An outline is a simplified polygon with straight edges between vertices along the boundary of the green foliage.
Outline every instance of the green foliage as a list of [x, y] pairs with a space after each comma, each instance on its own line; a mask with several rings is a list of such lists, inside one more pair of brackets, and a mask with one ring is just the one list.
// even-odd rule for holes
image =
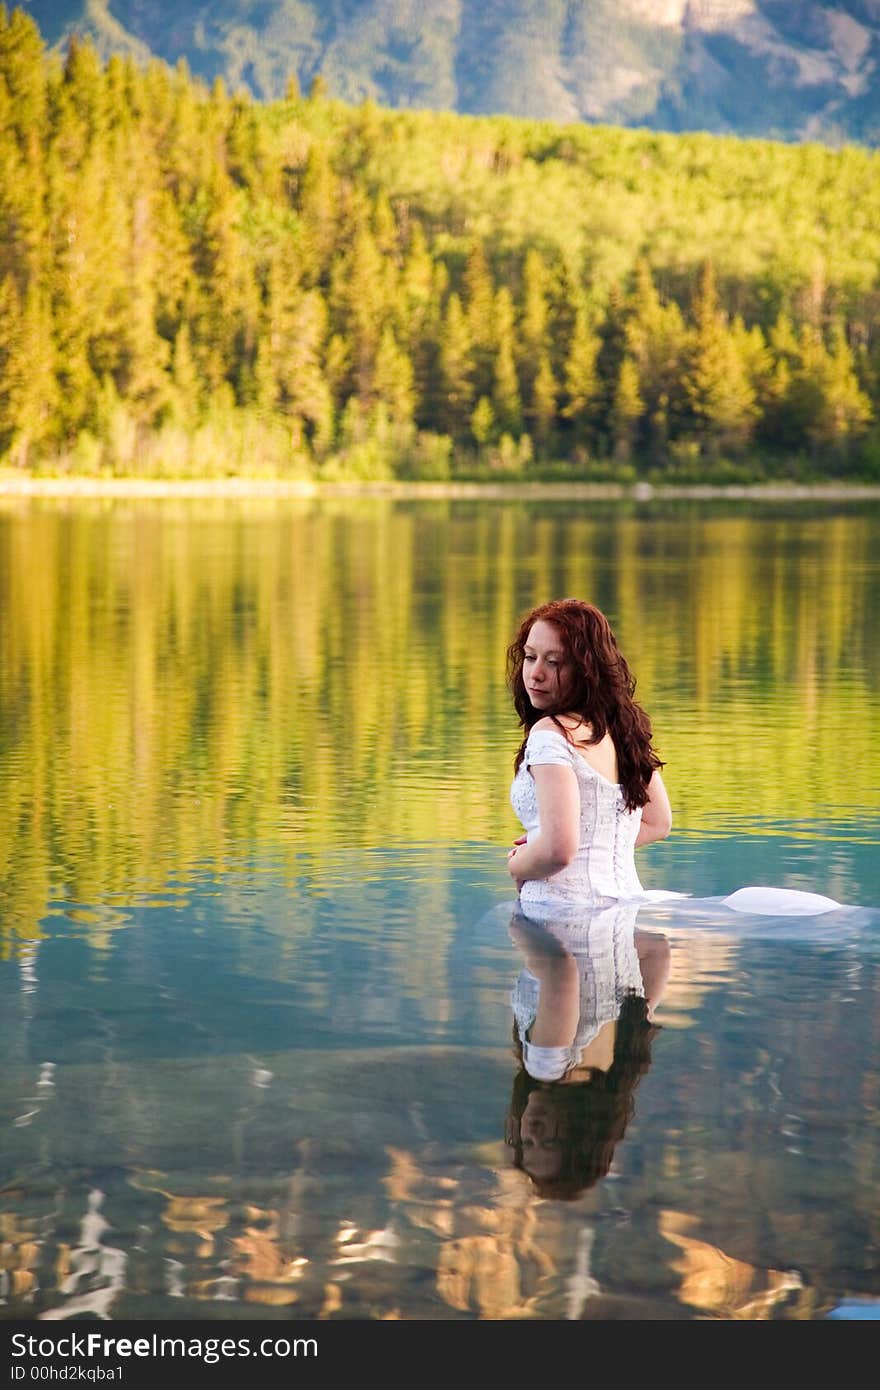
[[604, 469], [667, 472], [744, 467], [749, 449], [759, 445], [765, 472], [793, 453], [841, 475], [875, 471], [880, 345], [876, 324], [876, 266], [880, 259], [880, 157], [871, 153], [522, 121], [345, 107], [319, 90], [262, 108], [218, 82], [210, 93], [185, 70], [115, 58], [103, 66], [89, 42], [73, 43], [62, 65], [45, 56], [31, 20], [0, 9], [0, 454], [17, 467], [40, 468], [55, 460], [96, 471], [271, 469], [325, 477], [500, 476], [596, 476]]

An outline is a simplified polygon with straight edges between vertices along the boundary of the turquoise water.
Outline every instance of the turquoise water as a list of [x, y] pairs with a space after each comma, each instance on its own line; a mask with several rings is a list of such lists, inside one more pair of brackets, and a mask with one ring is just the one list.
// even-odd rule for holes
[[[352, 502], [347, 503], [34, 505], [0, 512], [2, 857], [0, 1294], [5, 1318], [818, 1318], [867, 1315], [880, 1299], [877, 1232], [880, 984], [876, 508], [688, 507]], [[507, 799], [516, 734], [503, 685], [504, 649], [520, 612], [542, 597], [580, 592], [609, 610], [652, 715], [676, 814], [672, 838], [639, 853], [643, 882], [709, 899], [751, 882], [821, 891], [861, 910], [805, 920], [736, 918], [714, 905], [643, 908], [635, 925], [668, 948], [665, 982], [606, 1145], [607, 1171], [568, 1200], [542, 1194], [508, 1143], [520, 1068], [512, 1043], [511, 992], [524, 961], [507, 928], [505, 849], [516, 829]], [[583, 1108], [601, 1119], [602, 1103], [585, 1090]]]

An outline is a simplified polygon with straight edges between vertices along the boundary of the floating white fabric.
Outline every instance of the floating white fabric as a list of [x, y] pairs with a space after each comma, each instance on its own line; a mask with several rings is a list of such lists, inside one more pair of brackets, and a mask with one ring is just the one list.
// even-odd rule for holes
[[722, 904], [736, 911], [757, 915], [780, 916], [803, 916], [816, 915], [839, 909], [842, 905], [829, 897], [805, 891], [763, 886], [747, 886], [739, 889], [722, 899]]

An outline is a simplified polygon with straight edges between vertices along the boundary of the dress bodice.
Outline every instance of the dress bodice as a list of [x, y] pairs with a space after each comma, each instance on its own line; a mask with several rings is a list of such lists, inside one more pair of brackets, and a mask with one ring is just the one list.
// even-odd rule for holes
[[596, 771], [562, 734], [549, 730], [533, 730], [528, 737], [523, 760], [511, 786], [511, 804], [530, 840], [540, 832], [537, 792], [531, 767], [546, 764], [570, 766], [576, 776], [580, 800], [579, 846], [575, 858], [562, 870], [544, 879], [525, 881], [519, 898], [524, 911], [583, 907], [609, 900], [640, 898], [645, 896], [635, 868], [634, 850], [641, 819], [641, 809], [627, 810], [622, 788]]
[[635, 925], [640, 903], [619, 901], [608, 907], [584, 911], [575, 925], [555, 922], [532, 929], [529, 945], [533, 953], [541, 953], [543, 937], [548, 953], [554, 944], [575, 960], [577, 966], [579, 998], [578, 1019], [574, 1035], [564, 1044], [552, 1047], [538, 1046], [531, 1042], [529, 1034], [538, 1012], [541, 986], [538, 977], [526, 966], [522, 970], [510, 997], [526, 1069], [535, 1079], [556, 1080], [579, 1062], [582, 1051], [598, 1034], [605, 1024], [618, 1018], [627, 995], [644, 996], [644, 986], [635, 939]]

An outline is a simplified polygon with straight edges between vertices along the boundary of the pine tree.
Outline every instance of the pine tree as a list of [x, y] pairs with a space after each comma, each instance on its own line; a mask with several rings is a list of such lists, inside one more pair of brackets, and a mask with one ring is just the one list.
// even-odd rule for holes
[[472, 414], [470, 424], [471, 433], [478, 446], [483, 449], [491, 439], [494, 431], [494, 415], [490, 401], [486, 396], [481, 396]]
[[369, 226], [361, 224], [357, 229], [350, 251], [334, 263], [331, 279], [331, 309], [334, 325], [350, 342], [353, 377], [349, 384], [366, 406], [372, 401], [375, 357], [388, 311], [386, 267]]
[[688, 336], [683, 318], [676, 302], [663, 304], [657, 291], [648, 263], [643, 259], [637, 264], [635, 289], [629, 301], [626, 328], [627, 351], [637, 366], [639, 395], [643, 403], [646, 447], [653, 458], [661, 455], [668, 439], [677, 427], [685, 412], [681, 380], [687, 363]]
[[22, 303], [14, 278], [8, 274], [0, 282], [0, 456], [6, 455], [14, 466], [26, 468], [53, 434], [52, 421], [58, 402], [54, 376], [49, 307], [45, 297], [34, 282], [29, 283]]
[[104, 74], [97, 52], [90, 42], [84, 42], [75, 35], [69, 41], [63, 74], [67, 98], [71, 104], [84, 137], [86, 150], [93, 145], [103, 146], [107, 135], [109, 121]]
[[8, 15], [4, 7], [0, 12], [0, 277], [6, 272], [14, 272], [22, 285], [27, 275], [41, 273], [48, 233], [45, 217], [45, 148], [48, 114], [47, 88], [43, 47], [38, 28], [20, 8]]
[[548, 277], [547, 268], [539, 252], [529, 247], [524, 264], [521, 314], [518, 340], [519, 368], [524, 394], [527, 398], [532, 397], [535, 378], [541, 358], [547, 347], [548, 306], [547, 299]]
[[582, 287], [569, 262], [563, 258], [549, 276], [548, 303], [548, 335], [551, 366], [558, 381], [564, 382], [566, 375], [566, 365], [570, 352], [570, 347], [577, 331], [577, 321], [579, 314], [588, 322]]
[[453, 292], [449, 298], [443, 324], [440, 345], [440, 363], [444, 402], [441, 423], [441, 429], [455, 436], [463, 436], [468, 429], [473, 400], [471, 341], [466, 319], [458, 294]]
[[644, 410], [644, 404], [639, 393], [639, 377], [638, 368], [632, 357], [626, 356], [622, 360], [610, 423], [613, 454], [618, 461], [628, 461], [632, 455], [637, 433], [638, 424]]
[[751, 436], [757, 412], [755, 396], [742, 359], [728, 330], [725, 316], [720, 308], [711, 263], [706, 263], [701, 272], [693, 307], [694, 321], [685, 379], [686, 398], [696, 436], [708, 452], [715, 453], [726, 447], [740, 450]]
[[829, 450], [840, 456], [845, 456], [853, 439], [863, 432], [871, 420], [871, 405], [859, 385], [854, 369], [853, 357], [841, 324], [836, 321], [829, 350], [819, 330], [807, 324], [801, 329], [801, 360], [790, 386], [789, 399], [798, 414], [806, 437], [814, 451]]
[[515, 362], [515, 317], [512, 297], [506, 286], [501, 286], [494, 299], [495, 354], [491, 395], [490, 399], [494, 418], [500, 432], [518, 436], [522, 427], [522, 411], [519, 384]]
[[534, 380], [529, 414], [532, 435], [539, 454], [544, 455], [547, 451], [555, 423], [556, 411], [557, 385], [550, 362], [549, 355], [545, 349], [540, 356]]
[[597, 387], [593, 413], [597, 440], [610, 452], [614, 447], [616, 402], [622, 364], [627, 350], [626, 313], [622, 296], [617, 285], [612, 285], [605, 312], [598, 331], [599, 347], [596, 357], [596, 369]]
[[769, 364], [758, 385], [760, 416], [756, 431], [758, 439], [773, 448], [793, 450], [803, 447], [806, 442], [805, 426], [793, 387], [793, 381], [800, 368], [801, 352], [797, 333], [788, 314], [782, 313], [777, 318], [769, 333], [768, 354]]
[[238, 233], [235, 191], [223, 168], [217, 163], [211, 166], [207, 185], [201, 190], [198, 202], [199, 219], [194, 240], [193, 261], [198, 278], [192, 298], [193, 310], [190, 324], [193, 351], [199, 374], [209, 395], [215, 395], [223, 384], [232, 380], [239, 361], [238, 340], [241, 324], [241, 283], [246, 267], [243, 247]]
[[180, 326], [174, 340], [171, 363], [171, 417], [185, 429], [192, 430], [198, 422], [200, 411], [200, 384], [192, 352], [189, 326], [185, 319]]
[[837, 444], [842, 442], [847, 445], [867, 428], [873, 417], [871, 402], [860, 386], [856, 372], [854, 355], [848, 341], [844, 325], [838, 318], [832, 326], [828, 373], [825, 382], [825, 412], [828, 423], [830, 440]]
[[339, 224], [340, 186], [325, 146], [315, 141], [310, 148], [300, 183], [298, 198], [298, 210], [302, 225], [304, 271], [311, 283], [326, 283], [330, 262], [337, 243]]
[[274, 383], [278, 408], [286, 416], [298, 422], [298, 430], [318, 455], [325, 453], [332, 441], [334, 410], [330, 383], [323, 364], [328, 328], [328, 315], [325, 301], [318, 289], [306, 289], [296, 281], [296, 255], [289, 245], [277, 257], [270, 269], [267, 300], [260, 332], [260, 352], [267, 358], [264, 370]]
[[396, 339], [406, 348], [412, 366], [415, 414], [420, 418], [429, 400], [430, 380], [435, 369], [436, 347], [438, 328], [435, 320], [436, 308], [432, 302], [433, 278], [433, 263], [421, 223], [412, 220], [409, 229], [409, 239], [395, 298], [393, 320]]
[[476, 395], [489, 395], [492, 388], [493, 364], [496, 334], [493, 322], [494, 288], [491, 273], [482, 240], [472, 242], [464, 272], [464, 298], [467, 326], [471, 341], [473, 361], [473, 387]]
[[95, 262], [90, 243], [95, 199], [100, 195], [91, 168], [89, 177], [83, 177], [81, 162], [68, 168], [62, 160], [61, 151], [75, 148], [81, 160], [84, 151], [77, 128], [77, 117], [67, 103], [60, 111], [55, 133], [57, 142], [50, 149], [47, 162], [50, 242], [50, 261], [45, 280], [49, 295], [58, 388], [55, 426], [58, 442], [71, 442], [79, 431], [93, 423], [99, 382], [92, 369], [89, 352], [91, 339], [96, 329], [92, 291]]
[[571, 424], [574, 439], [578, 442], [583, 442], [590, 436], [599, 390], [597, 360], [600, 344], [598, 336], [589, 329], [585, 310], [579, 307], [576, 312], [573, 329], [564, 366], [561, 415]]
[[23, 155], [31, 152], [31, 132], [43, 136], [47, 113], [47, 102], [44, 46], [38, 27], [22, 8], [16, 6], [10, 14], [5, 5], [0, 7], [0, 73], [9, 98], [9, 102], [2, 129], [14, 132]]
[[376, 360], [374, 386], [377, 398], [387, 406], [390, 421], [399, 428], [412, 422], [414, 405], [412, 365], [408, 356], [397, 343], [391, 325], [386, 325], [382, 333]]

